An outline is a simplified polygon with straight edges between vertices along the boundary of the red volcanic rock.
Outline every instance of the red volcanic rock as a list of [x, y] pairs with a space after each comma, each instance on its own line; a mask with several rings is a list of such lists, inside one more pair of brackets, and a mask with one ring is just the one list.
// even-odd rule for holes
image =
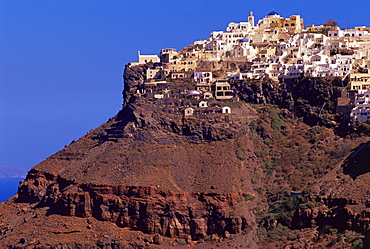
[[[331, 131], [322, 136], [313, 128], [296, 120], [293, 113], [287, 110], [271, 113], [268, 104], [259, 110], [259, 114], [248, 104], [239, 101], [227, 102], [216, 100], [209, 101], [210, 109], [197, 109], [197, 100], [187, 96], [181, 100], [181, 88], [184, 82], [175, 86], [179, 96], [169, 99], [157, 99], [145, 93], [144, 77], [146, 66], [126, 68], [125, 75], [125, 103], [123, 109], [114, 117], [31, 169], [25, 180], [20, 183], [17, 195], [5, 203], [0, 203], [0, 246], [4, 248], [165, 248], [174, 246], [208, 248], [272, 248], [276, 247], [309, 248], [317, 241], [324, 227], [333, 227], [341, 232], [347, 230], [363, 233], [369, 226], [370, 193], [365, 186], [369, 183], [370, 173], [358, 174], [353, 178], [340, 172], [340, 166], [331, 166], [329, 155], [338, 155], [327, 151], [338, 145], [340, 139]], [[262, 103], [289, 104], [278, 95], [288, 90], [276, 88], [278, 84], [264, 84], [260, 88], [256, 82], [237, 82], [231, 86], [241, 97]], [[311, 192], [298, 197], [290, 197], [286, 186], [303, 186]], [[194, 116], [184, 116], [184, 107], [194, 106]], [[285, 245], [275, 240], [280, 236], [293, 240]], [[220, 113], [222, 105], [231, 107], [232, 113]], [[286, 95], [292, 102], [295, 96]], [[258, 92], [248, 95], [254, 89]], [[322, 161], [329, 162], [322, 167]], [[355, 162], [353, 157], [348, 163]], [[290, 118], [291, 124], [284, 118]], [[315, 163], [313, 170], [309, 169]]]
[[[174, 119], [131, 95], [126, 100], [125, 106], [114, 118], [53, 155], [30, 170], [25, 181], [21, 182], [17, 196], [0, 208], [2, 220], [0, 245], [5, 246], [19, 245], [28, 246], [38, 245], [55, 247], [60, 246], [80, 247], [117, 245], [134, 247], [145, 245], [172, 245], [176, 242], [166, 239], [182, 239], [181, 243], [188, 241], [203, 239], [210, 235], [241, 234], [243, 230], [252, 223], [244, 217], [253, 217], [252, 213], [238, 202], [244, 192], [253, 192], [251, 185], [240, 182], [241, 178], [250, 180], [250, 169], [241, 165], [248, 164], [248, 160], [242, 162], [235, 153], [237, 146], [234, 139], [243, 137], [247, 131], [246, 118], [242, 123], [238, 116], [248, 114], [251, 120], [256, 117], [255, 111], [244, 103], [236, 107], [234, 116], [218, 114], [209, 119]], [[41, 222], [53, 224], [42, 229], [37, 229]], [[126, 92], [127, 95], [137, 84], [126, 82], [130, 85]], [[100, 230], [101, 224], [109, 224], [107, 231]], [[142, 234], [153, 235], [152, 239], [143, 239]], [[18, 229], [23, 229], [24, 236], [18, 238]], [[39, 239], [34, 240], [20, 238], [32, 238], [34, 232]], [[246, 143], [246, 148], [252, 148], [252, 143]], [[137, 234], [138, 238], [132, 239], [131, 234]], [[251, 164], [256, 164], [251, 155]], [[182, 127], [179, 131], [173, 127]], [[68, 240], [67, 235], [74, 239]]]

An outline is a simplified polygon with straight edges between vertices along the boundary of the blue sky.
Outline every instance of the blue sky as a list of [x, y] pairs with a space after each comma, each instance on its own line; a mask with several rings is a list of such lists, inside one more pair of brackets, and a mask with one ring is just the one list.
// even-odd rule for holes
[[108, 1], [84, 0], [21, 0], [0, 0], [0, 164], [4, 165], [24, 167], [28, 169], [94, 128], [98, 126], [117, 113], [121, 107], [122, 75], [124, 65], [136, 59], [138, 49], [144, 54], [157, 54], [160, 49], [169, 47], [180, 49], [199, 39], [205, 39], [214, 30], [224, 30], [230, 21], [246, 21], [249, 11], [253, 11], [256, 20], [263, 18], [273, 9], [285, 17], [299, 13], [304, 18], [305, 24], [321, 24], [330, 19], [337, 21], [342, 28], [363, 25], [370, 26], [370, 0], [335, 1], [299, 0], [265, 1], [232, 0], [228, 1], [212, 0], [192, 0], [186, 1], [162, 0]]

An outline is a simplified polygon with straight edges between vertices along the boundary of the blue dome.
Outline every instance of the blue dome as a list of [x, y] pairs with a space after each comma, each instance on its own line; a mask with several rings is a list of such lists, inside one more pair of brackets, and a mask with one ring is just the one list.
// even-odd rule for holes
[[240, 42], [249, 42], [249, 40], [245, 38], [244, 38], [240, 40], [238, 41]]
[[268, 16], [273, 15], [279, 15], [276, 11], [272, 10], [268, 15]]

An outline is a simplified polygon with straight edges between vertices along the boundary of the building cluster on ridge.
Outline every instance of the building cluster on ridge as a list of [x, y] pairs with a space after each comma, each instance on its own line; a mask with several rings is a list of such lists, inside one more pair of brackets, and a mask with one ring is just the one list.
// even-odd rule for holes
[[227, 80], [259, 79], [268, 77], [273, 80], [283, 82], [287, 79], [301, 78], [302, 76], [321, 77], [350, 77], [350, 89], [359, 93], [350, 117], [365, 121], [370, 115], [370, 104], [365, 96], [369, 96], [370, 82], [370, 28], [365, 26], [341, 30], [334, 21], [330, 24], [318, 26], [311, 25], [304, 29], [304, 20], [298, 15], [293, 15], [288, 18], [281, 17], [277, 12], [271, 11], [267, 16], [255, 23], [253, 13], [249, 12], [248, 21], [239, 23], [233, 22], [229, 23], [225, 31], [213, 31], [207, 39], [197, 41], [180, 51], [170, 48], [161, 50], [159, 55], [144, 55], [138, 54], [138, 62], [131, 63], [131, 65], [144, 64], [150, 65], [146, 73], [146, 84], [159, 85], [171, 80], [188, 79], [196, 83], [196, 92], [200, 95], [207, 93], [211, 94], [216, 99], [225, 101], [234, 97]]

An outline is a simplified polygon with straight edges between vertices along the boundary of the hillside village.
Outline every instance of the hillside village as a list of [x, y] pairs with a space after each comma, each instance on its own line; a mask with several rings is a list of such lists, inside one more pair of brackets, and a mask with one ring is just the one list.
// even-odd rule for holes
[[363, 121], [370, 117], [370, 27], [361, 26], [350, 29], [340, 29], [335, 21], [331, 20], [320, 26], [308, 25], [304, 29], [304, 20], [298, 15], [293, 15], [287, 18], [282, 17], [274, 10], [256, 23], [252, 12], [249, 13], [248, 21], [236, 23], [232, 22], [228, 24], [225, 31], [213, 31], [207, 39], [198, 41], [179, 51], [172, 48], [162, 49], [159, 55], [143, 55], [138, 52], [138, 62], [132, 62], [128, 66], [146, 65], [146, 75], [143, 86], [137, 93], [139, 97], [144, 97], [169, 108], [166, 112], [180, 115], [189, 116], [211, 113], [231, 114], [233, 111], [227, 103], [239, 101], [230, 86], [231, 81], [268, 78], [281, 83], [303, 77], [339, 77], [343, 80], [347, 79], [349, 83], [342, 93], [338, 106], [342, 105], [348, 108], [347, 114], [353, 119]]

